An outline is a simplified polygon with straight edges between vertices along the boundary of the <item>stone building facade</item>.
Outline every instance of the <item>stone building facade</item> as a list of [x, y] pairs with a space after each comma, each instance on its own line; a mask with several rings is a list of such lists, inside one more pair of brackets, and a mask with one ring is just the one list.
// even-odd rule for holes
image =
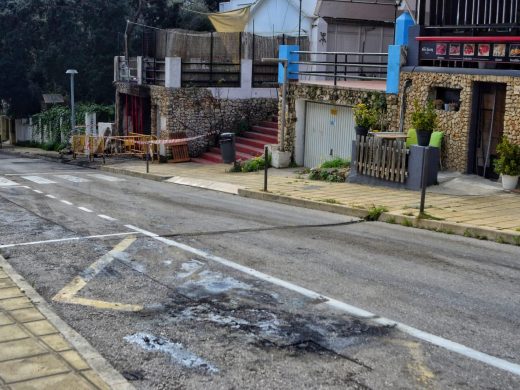
[[[516, 144], [520, 144], [520, 77], [501, 75], [488, 74], [483, 70], [477, 74], [467, 74], [458, 73], [452, 68], [450, 72], [440, 69], [433, 69], [429, 71], [408, 71], [404, 70], [400, 77], [400, 90], [402, 95], [407, 80], [411, 80], [411, 86], [407, 89], [404, 122], [405, 132], [411, 127], [411, 117], [415, 100], [421, 105], [433, 99], [432, 92], [437, 88], [447, 88], [460, 90], [460, 99], [458, 111], [437, 110], [438, 118], [438, 129], [445, 132], [442, 148], [442, 160], [444, 169], [458, 171], [464, 173], [468, 172], [469, 145], [472, 122], [476, 114], [473, 100], [475, 83], [481, 82], [486, 83], [498, 83], [505, 84], [506, 91], [503, 130], [503, 135]], [[398, 128], [400, 119], [399, 115], [402, 98], [401, 94], [396, 101], [396, 109], [390, 119], [393, 127]]]
[[[297, 121], [304, 121], [304, 118], [298, 118], [297, 101], [306, 101], [320, 103], [326, 103], [341, 106], [347, 106], [352, 107], [360, 103], [367, 103], [371, 105], [381, 98], [386, 100], [387, 112], [387, 117], [392, 118], [396, 116], [395, 112], [397, 109], [397, 97], [394, 95], [386, 95], [384, 91], [378, 90], [355, 88], [317, 84], [297, 83], [292, 83], [288, 86], [286, 116], [285, 150], [294, 152], [295, 146]], [[280, 114], [282, 109], [281, 90], [278, 107]], [[279, 129], [281, 126], [281, 118], [279, 115]], [[279, 143], [281, 142], [279, 132]]]
[[[150, 121], [150, 134], [155, 135], [160, 139], [167, 139], [175, 137], [179, 133], [184, 133], [187, 137], [206, 136], [189, 142], [189, 152], [191, 157], [196, 157], [206, 151], [208, 146], [214, 144], [219, 133], [226, 132], [240, 132], [261, 121], [268, 119], [277, 113], [277, 98], [257, 98], [253, 97], [236, 99], [229, 98], [225, 89], [198, 88], [194, 87], [178, 88], [170, 88], [152, 85], [133, 85], [129, 83], [116, 83], [117, 95], [121, 101], [120, 95], [124, 94], [141, 97], [149, 100], [150, 111], [146, 113]], [[121, 124], [121, 116], [123, 116], [123, 102], [119, 101], [117, 123]]]

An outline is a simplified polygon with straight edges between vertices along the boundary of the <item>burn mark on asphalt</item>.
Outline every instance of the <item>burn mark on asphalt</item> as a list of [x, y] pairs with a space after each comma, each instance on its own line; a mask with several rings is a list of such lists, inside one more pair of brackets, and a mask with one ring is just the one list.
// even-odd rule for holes
[[174, 342], [148, 333], [136, 333], [125, 337], [124, 340], [128, 342], [136, 345], [147, 351], [154, 352], [160, 352], [167, 355], [173, 363], [179, 364], [185, 367], [195, 369], [201, 370], [207, 373], [213, 374], [219, 372], [218, 368], [208, 362], [204, 359], [196, 355], [178, 342]]

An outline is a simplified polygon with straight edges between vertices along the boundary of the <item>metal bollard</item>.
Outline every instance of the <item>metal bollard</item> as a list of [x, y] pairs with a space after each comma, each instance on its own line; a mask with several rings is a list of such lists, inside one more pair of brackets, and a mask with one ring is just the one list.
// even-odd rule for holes
[[150, 145], [148, 144], [146, 156], [146, 173], [149, 173], [149, 167], [150, 151]]
[[421, 192], [420, 209], [419, 216], [422, 216], [424, 214], [425, 202], [426, 191], [428, 179], [427, 176], [429, 172], [428, 167], [429, 158], [428, 157], [429, 147], [426, 147], [424, 152], [423, 155], [422, 172], [421, 185]]
[[264, 187], [263, 191], [266, 192], [267, 192], [268, 184], [268, 168], [269, 164], [268, 159], [268, 148], [269, 147], [265, 146], [264, 163]]

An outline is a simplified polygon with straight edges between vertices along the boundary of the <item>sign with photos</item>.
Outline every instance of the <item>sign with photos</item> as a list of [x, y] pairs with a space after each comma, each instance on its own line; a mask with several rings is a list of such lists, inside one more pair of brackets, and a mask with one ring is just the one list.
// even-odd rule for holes
[[420, 59], [425, 60], [443, 60], [466, 61], [512, 62], [520, 62], [520, 43], [489, 43], [439, 42], [425, 41], [420, 43]]

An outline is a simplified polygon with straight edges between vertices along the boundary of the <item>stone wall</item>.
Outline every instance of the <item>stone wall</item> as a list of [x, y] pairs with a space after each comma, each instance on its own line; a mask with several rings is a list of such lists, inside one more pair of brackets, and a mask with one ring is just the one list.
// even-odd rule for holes
[[[159, 134], [159, 138], [165, 139], [170, 138], [176, 133], [183, 132], [189, 137], [201, 135], [209, 135], [208, 137], [197, 139], [189, 143], [190, 156], [195, 157], [206, 151], [208, 147], [216, 142], [218, 133], [225, 132], [239, 132], [263, 120], [269, 119], [276, 111], [276, 99], [262, 98], [236, 99], [229, 99], [224, 96], [214, 95], [208, 88], [169, 88], [150, 85], [152, 86], [140, 86], [148, 89], [151, 103], [151, 128], [152, 134], [157, 134], [158, 122], [157, 124], [158, 113], [166, 119], [166, 128]], [[118, 92], [125, 93], [127, 86], [121, 89], [118, 84]]]
[[[296, 111], [296, 100], [302, 100], [311, 101], [315, 102], [347, 106], [353, 106], [359, 103], [370, 103], [376, 101], [384, 92], [374, 90], [336, 87], [325, 85], [319, 85], [296, 83], [291, 83], [288, 87], [286, 121], [285, 150], [294, 152], [296, 132], [296, 124], [297, 120], [303, 120], [306, 118], [297, 118]], [[397, 98], [393, 95], [386, 95], [388, 115], [395, 116], [394, 112], [397, 110]], [[279, 128], [281, 128], [281, 122], [282, 94], [280, 90], [279, 95]]]
[[[504, 124], [504, 133], [512, 142], [520, 144], [520, 78], [507, 76], [475, 75], [422, 72], [402, 72], [400, 79], [400, 90], [401, 92], [407, 79], [412, 80], [412, 85], [408, 89], [404, 127], [405, 131], [411, 127], [411, 117], [414, 101], [416, 100], [423, 106], [431, 97], [432, 89], [436, 87], [455, 88], [461, 88], [459, 111], [449, 111], [438, 110], [439, 129], [445, 132], [445, 136], [442, 148], [442, 159], [444, 168], [463, 172], [467, 172], [467, 167], [469, 147], [469, 136], [472, 116], [473, 84], [479, 82], [505, 83], [507, 87], [506, 92], [506, 102]], [[400, 95], [391, 122], [393, 127], [398, 127], [401, 98]]]

